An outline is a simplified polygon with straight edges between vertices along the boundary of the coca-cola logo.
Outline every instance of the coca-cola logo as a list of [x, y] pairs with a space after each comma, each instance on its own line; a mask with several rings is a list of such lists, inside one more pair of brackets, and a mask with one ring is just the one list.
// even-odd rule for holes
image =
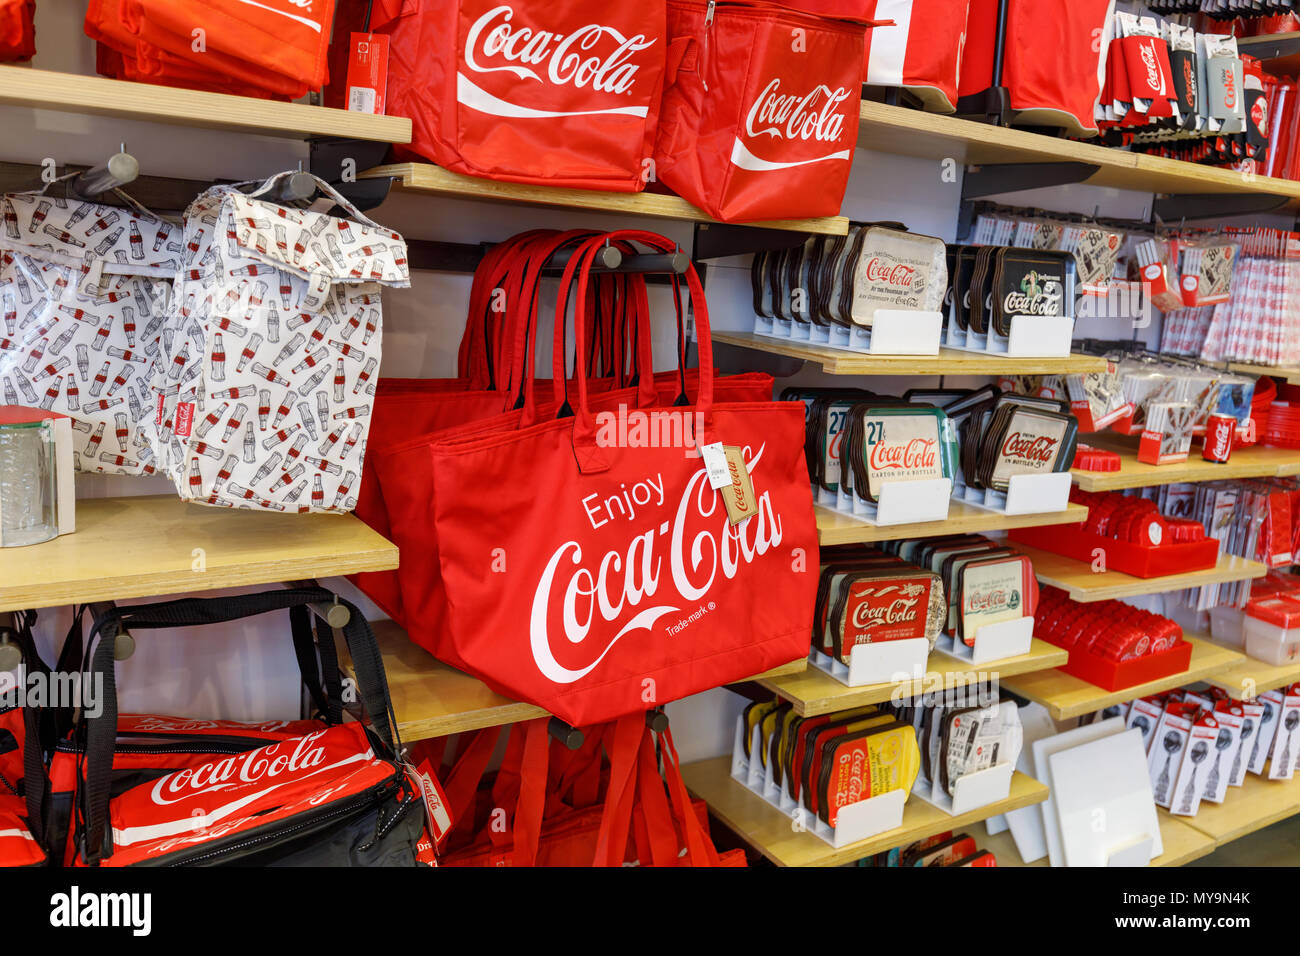
[[1235, 80], [1231, 67], [1225, 67], [1222, 72], [1223, 96], [1224, 107], [1230, 109], [1235, 109], [1237, 93], [1236, 89]]
[[287, 727], [289, 722], [276, 720], [257, 723], [246, 723], [230, 721], [177, 718], [147, 715], [131, 719], [123, 718], [121, 723], [131, 731], [141, 733], [191, 733], [223, 729], [262, 732], [273, 732]]
[[878, 282], [905, 289], [910, 288], [917, 271], [914, 267], [877, 258], [871, 258], [866, 265], [866, 280], [874, 282]]
[[1007, 294], [1003, 301], [1003, 312], [1013, 315], [1061, 315], [1062, 297], [1060, 285], [1054, 282], [1049, 282], [1037, 294], [1020, 291], [1014, 291]]
[[1147, 79], [1150, 89], [1158, 93], [1164, 93], [1163, 76], [1158, 63], [1155, 50], [1153, 44], [1143, 44], [1140, 48], [1140, 56], [1147, 75]]
[[1008, 435], [1002, 448], [1002, 456], [1010, 458], [1017, 458], [1025, 461], [1048, 464], [1053, 461], [1059, 439], [1041, 435], [1023, 435], [1018, 431]]
[[851, 621], [854, 628], [861, 629], [868, 629], [881, 625], [885, 625], [916, 622], [918, 614], [917, 606], [919, 602], [917, 598], [909, 599], [899, 597], [886, 604], [873, 605], [864, 601], [855, 608]]
[[[487, 11], [472, 24], [466, 34], [463, 60], [467, 70], [480, 74], [507, 72], [521, 80], [614, 95], [632, 95], [642, 64], [635, 55], [653, 46], [657, 40], [639, 33], [629, 37], [610, 25], [590, 23], [564, 33], [516, 24], [514, 7], [502, 4]], [[613, 113], [646, 117], [649, 108], [645, 105], [560, 111], [530, 107], [506, 101], [480, 88], [464, 73], [458, 74], [458, 100], [464, 105], [489, 114], [520, 118], [543, 118]]]
[[[839, 143], [844, 135], [848, 111], [845, 105], [852, 91], [844, 87], [833, 88], [821, 83], [806, 93], [782, 91], [780, 78], [773, 78], [756, 97], [747, 112], [745, 128], [746, 138], [754, 141], [763, 135], [779, 141], [800, 142]], [[793, 167], [835, 159], [850, 160], [851, 147], [810, 158], [769, 160], [756, 156], [738, 136], [734, 141], [731, 162], [739, 167], [755, 171], [766, 171]]]
[[967, 595], [966, 603], [969, 611], [978, 612], [1007, 608], [1013, 610], [1020, 605], [1019, 591], [999, 588], [994, 588], [987, 591], [976, 591]]
[[373, 759], [373, 752], [368, 749], [364, 754], [349, 755], [339, 764], [329, 767], [321, 766], [326, 757], [325, 749], [317, 743], [327, 731], [322, 730], [196, 767], [186, 768], [161, 778], [152, 786], [151, 797], [154, 803], [161, 806], [177, 803], [211, 791], [230, 790], [242, 784], [277, 784], [334, 769], [343, 764]]
[[[317, 21], [307, 17], [300, 16], [290, 11], [277, 9], [269, 4], [264, 0], [237, 0], [245, 5], [268, 11], [290, 19], [303, 25], [317, 33], [321, 33], [321, 26]], [[308, 11], [312, 10], [313, 0], [280, 0], [296, 9]]]
[[868, 458], [869, 467], [873, 471], [928, 469], [935, 467], [938, 440], [922, 438], [914, 438], [904, 443], [893, 444], [882, 441], [871, 446]]
[[[767, 491], [757, 495], [751, 518], [733, 527], [717, 493], [710, 485], [702, 467], [692, 474], [671, 512], [666, 510], [665, 481], [662, 473], [635, 484], [630, 491], [619, 491], [601, 504], [599, 494], [583, 500], [582, 506], [594, 531], [620, 516], [647, 529], [632, 536], [625, 546], [609, 550], [585, 563], [583, 546], [576, 540], [565, 541], [550, 554], [535, 588], [530, 611], [530, 651], [540, 674], [556, 684], [572, 684], [592, 672], [622, 638], [641, 630], [650, 635], [659, 619], [701, 601], [707, 611], [714, 602], [704, 600], [720, 577], [731, 580], [744, 568], [782, 543], [782, 524]], [[745, 447], [747, 471], [753, 476], [766, 446], [754, 452]], [[568, 660], [579, 650], [586, 663], [571, 667], [556, 658], [560, 647]], [[662, 589], [671, 593], [664, 602], [642, 607]]]

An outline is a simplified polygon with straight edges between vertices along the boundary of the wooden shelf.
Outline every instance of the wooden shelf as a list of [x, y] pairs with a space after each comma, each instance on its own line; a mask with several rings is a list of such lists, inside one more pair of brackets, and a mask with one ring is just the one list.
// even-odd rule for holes
[[821, 365], [823, 371], [829, 374], [854, 375], [972, 375], [1081, 373], [1104, 370], [1105, 358], [1076, 354], [1061, 358], [1010, 358], [941, 347], [938, 356], [877, 356], [810, 344], [786, 341], [750, 332], [716, 331], [712, 333], [713, 342], [743, 347], [799, 359]]
[[1241, 654], [1195, 636], [1186, 636], [1187, 640], [1193, 645], [1188, 670], [1153, 681], [1116, 691], [1109, 691], [1059, 670], [1042, 671], [1003, 678], [1001, 682], [1004, 689], [1045, 706], [1054, 718], [1061, 720], [1092, 713], [1115, 704], [1189, 684], [1223, 672], [1239, 663], [1244, 658]]
[[[519, 722], [545, 716], [547, 711], [534, 705], [520, 702], [496, 693], [480, 680], [439, 661], [409, 638], [400, 626], [389, 619], [372, 624], [382, 655], [400, 736], [408, 742]], [[796, 674], [808, 666], [805, 658], [770, 670], [750, 679], [764, 679]]]
[[1300, 383], [1300, 368], [1271, 366], [1232, 362], [1228, 366], [1231, 371], [1260, 376], [1269, 376], [1279, 378], [1290, 384]]
[[[702, 222], [718, 222], [697, 207], [676, 196], [653, 193], [621, 193], [502, 182], [458, 174], [430, 164], [402, 163], [376, 167], [359, 174], [360, 178], [394, 178], [394, 189], [411, 193], [477, 200], [617, 213], [622, 215]], [[753, 227], [834, 235], [847, 235], [848, 221], [846, 217], [827, 217], [814, 219], [769, 221], [744, 224]]]
[[[1164, 852], [1149, 863], [1153, 867], [1177, 867], [1206, 856], [1217, 848], [1215, 840], [1190, 826], [1185, 818], [1178, 818], [1158, 809], [1159, 824]], [[976, 841], [979, 847], [993, 852], [997, 859], [998, 866], [1015, 868], [1028, 867], [1048, 868], [1050, 860], [1045, 856], [1031, 863], [1025, 863], [1021, 857], [1010, 832], [1004, 831], [995, 835], [984, 833], [976, 835]]]
[[1199, 443], [1195, 443], [1187, 462], [1155, 466], [1137, 460], [1136, 438], [1106, 433], [1079, 436], [1084, 443], [1120, 453], [1121, 469], [1114, 472], [1094, 472], [1072, 469], [1072, 476], [1076, 485], [1084, 491], [1104, 491], [1176, 483], [1260, 477], [1276, 477], [1300, 473], [1300, 450], [1259, 446], [1235, 449], [1226, 463], [1207, 462], [1201, 457]]
[[934, 160], [953, 159], [968, 165], [1035, 164], [1066, 162], [1087, 163], [1099, 168], [1085, 183], [1089, 185], [1167, 194], [1195, 193], [1271, 194], [1285, 197], [1294, 205], [1300, 198], [1300, 182], [1257, 176], [1249, 178], [1238, 172], [986, 124], [874, 102], [862, 102], [859, 141], [861, 148]]
[[1270, 690], [1290, 685], [1300, 680], [1300, 660], [1284, 665], [1274, 665], [1246, 656], [1231, 667], [1209, 678], [1210, 683], [1227, 691], [1237, 699], [1253, 697]]
[[1013, 776], [1009, 798], [954, 817], [914, 796], [909, 796], [904, 810], [902, 826], [837, 850], [811, 832], [794, 830], [791, 819], [730, 777], [731, 757], [725, 756], [683, 765], [682, 771], [687, 787], [696, 795], [706, 801], [711, 812], [771, 861], [781, 866], [837, 866], [947, 830], [955, 830], [988, 817], [1045, 801], [1049, 788], [1019, 772]]
[[1218, 847], [1300, 813], [1300, 778], [1284, 781], [1270, 781], [1263, 776], [1248, 773], [1241, 788], [1229, 787], [1224, 803], [1218, 804], [1202, 801], [1196, 816], [1179, 818], [1214, 841]]
[[930, 654], [927, 674], [920, 679], [854, 687], [849, 687], [819, 669], [811, 667], [795, 675], [765, 678], [758, 681], [763, 687], [791, 701], [796, 712], [803, 716], [814, 716], [836, 712], [866, 704], [965, 687], [995, 676], [1004, 681], [1009, 676], [1059, 667], [1068, 660], [1068, 652], [1039, 640], [1034, 640], [1027, 654], [977, 665], [957, 660], [939, 652]]
[[1300, 71], [1300, 33], [1286, 32], [1236, 38], [1240, 54], [1254, 56], [1262, 60], [1266, 71], [1275, 75], [1294, 75]]
[[1220, 555], [1216, 567], [1202, 570], [1150, 578], [1140, 578], [1117, 571], [1092, 572], [1091, 564], [1016, 542], [1014, 547], [1031, 558], [1039, 582], [1066, 590], [1072, 599], [1082, 602], [1096, 602], [1110, 599], [1168, 592], [1207, 584], [1246, 580], [1264, 576], [1268, 569], [1264, 564], [1235, 556]]
[[351, 515], [292, 515], [194, 505], [172, 496], [135, 496], [122, 498], [81, 499], [77, 503], [77, 532], [41, 544], [0, 550], [0, 611], [170, 594], [397, 568], [399, 549]]
[[324, 107], [205, 92], [7, 65], [0, 67], [0, 104], [114, 117], [195, 127], [222, 129], [282, 138], [335, 137], [391, 143], [410, 143], [413, 125], [408, 117], [381, 116]]
[[1016, 528], [1081, 523], [1087, 518], [1087, 506], [1071, 504], [1064, 511], [1038, 514], [1006, 515], [954, 500], [950, 505], [948, 518], [944, 520], [901, 525], [879, 526], [860, 521], [823, 506], [815, 506], [819, 540], [822, 545], [832, 545], [925, 537]]

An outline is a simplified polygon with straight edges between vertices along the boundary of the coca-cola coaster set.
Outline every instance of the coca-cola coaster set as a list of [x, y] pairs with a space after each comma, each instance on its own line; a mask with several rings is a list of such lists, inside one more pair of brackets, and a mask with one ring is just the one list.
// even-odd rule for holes
[[943, 320], [942, 307], [949, 281], [946, 248], [940, 239], [909, 233], [896, 224], [852, 224], [848, 236], [813, 236], [795, 248], [756, 253], [751, 270], [756, 333], [848, 350], [900, 355], [938, 355]]
[[1070, 351], [1075, 306], [1076, 266], [1072, 254], [1062, 251], [996, 246], [949, 246], [946, 258], [950, 266], [951, 283], [946, 296], [946, 332], [943, 345], [954, 348], [1015, 356], [1066, 356]]
[[954, 496], [970, 504], [1010, 513], [1040, 513], [1064, 510], [1068, 505], [1070, 486], [1069, 472], [1077, 443], [1078, 423], [1066, 400], [1001, 392], [993, 385], [974, 390], [909, 390], [903, 397], [910, 402], [939, 405], [950, 420], [961, 448], [959, 466], [954, 481]]

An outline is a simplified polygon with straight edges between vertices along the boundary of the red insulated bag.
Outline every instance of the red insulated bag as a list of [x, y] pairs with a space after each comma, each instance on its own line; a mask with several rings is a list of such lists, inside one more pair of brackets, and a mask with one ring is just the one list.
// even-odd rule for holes
[[684, 49], [680, 64], [668, 74], [655, 152], [656, 173], [664, 184], [717, 219], [739, 222], [837, 215], [846, 188], [857, 138], [865, 27], [862, 21], [823, 18], [756, 0], [710, 4], [695, 0], [669, 0], [669, 36], [674, 46]]
[[[365, 722], [335, 722], [342, 695], [323, 675], [332, 637], [327, 631], [319, 635], [320, 665], [299, 648], [299, 661], [311, 690], [313, 673], [330, 692], [326, 721], [280, 728], [218, 726], [203, 734], [170, 725], [167, 718], [118, 719], [113, 660], [114, 638], [121, 628], [134, 632], [228, 621], [263, 613], [336, 600], [330, 592], [317, 588], [298, 588], [214, 599], [187, 599], [115, 610], [97, 619], [91, 632], [88, 673], [103, 684], [103, 708], [79, 721], [75, 741], [83, 756], [74, 803], [77, 865], [106, 866], [148, 865], [413, 866], [421, 859], [421, 843], [427, 844], [424, 809], [412, 770], [403, 763], [380, 653], [368, 625], [355, 606], [340, 600], [351, 616], [343, 631], [354, 665]], [[123, 750], [121, 736], [154, 738], [139, 754]]]
[[[16, 684], [0, 695], [0, 867], [43, 865], [46, 859], [43, 836], [42, 809], [45, 791], [48, 787], [41, 741], [51, 713], [29, 705], [20, 706]], [[14, 613], [16, 628], [2, 627], [0, 632], [21, 651], [22, 666], [16, 673], [23, 681], [38, 673], [48, 675], [48, 670], [37, 654], [31, 631], [36, 612], [27, 611]]]
[[[429, 634], [438, 657], [483, 679], [504, 694], [539, 705], [573, 725], [599, 722], [702, 691], [807, 655], [815, 578], [807, 570], [818, 545], [803, 449], [803, 408], [795, 402], [716, 402], [708, 315], [698, 275], [691, 268], [685, 275], [694, 305], [699, 353], [699, 390], [693, 404], [651, 410], [688, 416], [702, 445], [720, 441], [741, 450], [753, 483], [754, 513], [738, 526], [730, 525], [720, 493], [711, 488], [700, 458], [682, 447], [616, 441], [596, 424], [585, 376], [567, 394], [561, 348], [552, 387], [559, 417], [539, 413], [531, 381], [519, 424], [479, 435], [431, 441], [421, 452], [429, 458], [431, 511], [444, 595], [446, 625]], [[603, 240], [588, 242], [565, 269], [578, 278], [574, 324], [578, 354], [584, 354], [587, 319], [583, 305], [591, 260]], [[628, 231], [610, 235], [667, 252], [673, 243], [653, 234]]]
[[413, 119], [411, 147], [395, 146], [398, 157], [427, 159], [455, 172], [505, 181], [627, 192], [642, 190], [659, 108], [666, 54], [664, 6], [659, 2], [610, 4], [596, 0], [514, 0], [508, 4], [483, 0], [376, 0], [371, 23], [374, 32], [390, 34], [389, 112]]
[[790, 6], [826, 17], [872, 18], [877, 24], [867, 36], [864, 81], [875, 86], [906, 89], [918, 97], [930, 111], [945, 113], [955, 112], [966, 37], [968, 0], [794, 0]]

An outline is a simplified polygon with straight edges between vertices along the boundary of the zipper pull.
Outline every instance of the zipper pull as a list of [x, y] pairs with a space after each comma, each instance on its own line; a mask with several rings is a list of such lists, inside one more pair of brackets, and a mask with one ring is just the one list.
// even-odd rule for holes
[[708, 91], [707, 80], [705, 76], [705, 68], [708, 58], [711, 29], [715, 14], [716, 0], [708, 0], [704, 24], [705, 28], [699, 67], [699, 73], [702, 84], [706, 92]]

